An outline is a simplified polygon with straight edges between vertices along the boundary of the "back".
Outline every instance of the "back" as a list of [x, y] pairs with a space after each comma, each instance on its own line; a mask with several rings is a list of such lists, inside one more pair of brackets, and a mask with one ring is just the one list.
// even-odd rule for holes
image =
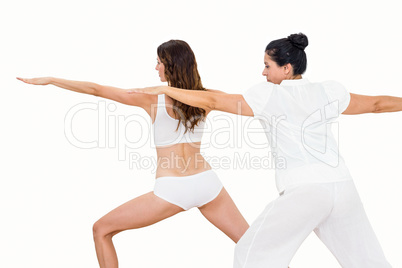
[[350, 95], [342, 85], [333, 81], [321, 83], [310, 83], [306, 78], [297, 80], [285, 80], [279, 85], [266, 82], [259, 84], [247, 91], [244, 98], [253, 110], [255, 116], [261, 121], [272, 149], [273, 155], [284, 164], [276, 169], [276, 174], [278, 187], [282, 191], [286, 185], [304, 182], [338, 181], [351, 178], [342, 158], [339, 154], [337, 141], [331, 130], [331, 126], [337, 126], [334, 121], [348, 106], [350, 99]]
[[154, 142], [157, 150], [157, 156], [158, 158], [156, 176], [157, 178], [165, 176], [186, 176], [196, 174], [211, 169], [210, 165], [204, 159], [200, 152], [201, 141], [202, 139], [205, 122], [204, 120], [200, 120], [193, 130], [186, 131], [184, 124], [178, 120], [169, 115], [167, 109], [171, 110], [174, 108], [172, 104], [166, 103], [165, 95], [163, 94], [158, 95], [158, 100], [155, 119], [153, 125]]

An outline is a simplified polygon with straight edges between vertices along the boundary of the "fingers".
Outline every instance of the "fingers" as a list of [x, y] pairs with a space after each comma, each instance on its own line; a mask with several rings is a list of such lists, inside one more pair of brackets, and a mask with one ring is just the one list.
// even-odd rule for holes
[[49, 80], [48, 82], [47, 78], [33, 78], [27, 79], [29, 78], [25, 78], [15, 77], [19, 80], [25, 83], [35, 85], [45, 85], [49, 84]]
[[127, 93], [130, 94], [137, 93], [141, 93], [137, 90], [135, 89], [134, 89], [127, 90]]
[[17, 79], [25, 83], [30, 84], [34, 84], [32, 81], [32, 79], [23, 78], [17, 77]]
[[126, 92], [129, 94], [133, 94], [137, 93], [144, 94], [151, 94], [153, 93], [143, 89], [131, 89]]
[[126, 92], [129, 94], [142, 93], [136, 90], [130, 90]]

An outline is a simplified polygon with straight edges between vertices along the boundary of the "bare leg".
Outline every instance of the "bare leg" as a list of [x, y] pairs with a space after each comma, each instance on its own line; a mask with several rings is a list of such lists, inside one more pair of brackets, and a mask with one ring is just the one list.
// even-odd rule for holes
[[246, 231], [250, 227], [227, 192], [225, 188], [223, 188], [219, 194], [215, 199], [199, 208], [200, 212], [214, 225], [224, 233], [236, 243]]
[[125, 230], [139, 228], [151, 225], [176, 214], [183, 211], [183, 209], [164, 200], [156, 196], [153, 192], [149, 192], [130, 201], [118, 207], [107, 214], [97, 221], [93, 226], [93, 230], [95, 245], [98, 261], [101, 268], [114, 268], [118, 267], [118, 262], [116, 252], [111, 238], [118, 233]]
[[246, 221], [227, 192], [224, 187], [221, 192], [214, 200], [199, 208], [202, 214], [213, 224], [223, 232], [236, 243], [237, 243], [249, 227], [248, 223]]

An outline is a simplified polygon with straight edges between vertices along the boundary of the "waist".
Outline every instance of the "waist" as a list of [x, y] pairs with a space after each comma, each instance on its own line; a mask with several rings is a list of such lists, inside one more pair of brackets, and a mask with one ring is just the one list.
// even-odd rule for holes
[[166, 178], [171, 178], [173, 177], [177, 179], [189, 179], [205, 174], [209, 174], [210, 172], [214, 173], [214, 172], [211, 168], [209, 169], [208, 169], [200, 171], [194, 173], [184, 174], [185, 175], [181, 174], [177, 175], [178, 174], [164, 174], [160, 176], [157, 176], [156, 179], [158, 180]]
[[337, 166], [331, 166], [327, 164], [323, 163], [308, 164], [301, 166], [293, 168], [276, 169], [276, 185], [279, 192], [281, 192], [288, 187], [292, 185], [303, 183], [319, 183], [332, 182], [343, 181], [352, 179], [348, 169], [342, 160]]
[[189, 152], [179, 153], [173, 151], [168, 152], [170, 153], [158, 153], [157, 163], [156, 178], [163, 176], [186, 176], [202, 172], [211, 169], [209, 164], [199, 152], [189, 154]]

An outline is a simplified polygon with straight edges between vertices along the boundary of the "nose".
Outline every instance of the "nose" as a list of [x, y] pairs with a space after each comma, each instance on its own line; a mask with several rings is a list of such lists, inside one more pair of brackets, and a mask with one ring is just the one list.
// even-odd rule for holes
[[263, 76], [267, 76], [266, 69], [264, 67], [262, 74]]

